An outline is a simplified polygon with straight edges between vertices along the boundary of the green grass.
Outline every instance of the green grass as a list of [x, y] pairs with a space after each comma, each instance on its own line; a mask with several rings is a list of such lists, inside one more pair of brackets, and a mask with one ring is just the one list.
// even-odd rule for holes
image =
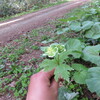
[[43, 5], [43, 7], [41, 8], [34, 9], [34, 8], [30, 10], [24, 11], [20, 13], [10, 16], [2, 17], [0, 18], [0, 22], [8, 20], [14, 18], [27, 14], [38, 11], [42, 9], [48, 8], [53, 6], [58, 5], [69, 1], [67, 0], [63, 1], [61, 1], [54, 3]]

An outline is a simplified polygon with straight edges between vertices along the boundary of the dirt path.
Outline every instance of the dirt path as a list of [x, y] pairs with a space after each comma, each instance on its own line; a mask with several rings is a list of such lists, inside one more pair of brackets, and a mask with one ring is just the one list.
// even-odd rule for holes
[[17, 36], [24, 33], [28, 32], [35, 28], [37, 28], [43, 25], [46, 25], [48, 21], [55, 19], [59, 17], [61, 17], [66, 13], [72, 9], [81, 5], [85, 3], [87, 3], [85, 2], [90, 0], [76, 0], [78, 1], [74, 1], [58, 5], [58, 6], [51, 7], [46, 9], [40, 10], [40, 11], [29, 14], [16, 18], [13, 19], [8, 21], [2, 22], [0, 24], [0, 43], [8, 42], [9, 41], [13, 39]]

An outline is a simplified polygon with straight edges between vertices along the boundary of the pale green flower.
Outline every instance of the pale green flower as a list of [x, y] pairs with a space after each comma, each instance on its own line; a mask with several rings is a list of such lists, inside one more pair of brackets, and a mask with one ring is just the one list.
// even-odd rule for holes
[[54, 57], [58, 51], [58, 48], [57, 47], [53, 48], [50, 46], [51, 47], [47, 47], [45, 51], [45, 54], [43, 55], [47, 55], [49, 57]]
[[60, 44], [57, 45], [58, 50], [58, 54], [59, 53], [66, 51], [65, 46]]
[[46, 53], [43, 54], [44, 56], [53, 57], [58, 53], [58, 54], [62, 52], [66, 51], [65, 46], [61, 44], [55, 43], [51, 44], [48, 48], [47, 46], [44, 51]]
[[52, 46], [50, 47], [54, 47], [52, 48], [57, 47], [58, 49], [58, 53], [60, 53], [66, 51], [65, 46], [61, 44], [55, 43], [50, 45]]

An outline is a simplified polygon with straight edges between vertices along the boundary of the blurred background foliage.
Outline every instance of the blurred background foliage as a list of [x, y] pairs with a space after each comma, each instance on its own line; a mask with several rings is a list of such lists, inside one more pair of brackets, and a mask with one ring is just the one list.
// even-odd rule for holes
[[0, 0], [0, 17], [8, 16], [13, 15], [19, 13], [23, 11], [26, 11], [32, 9], [38, 9], [43, 7], [43, 5], [48, 4], [53, 2], [64, 1], [62, 0]]

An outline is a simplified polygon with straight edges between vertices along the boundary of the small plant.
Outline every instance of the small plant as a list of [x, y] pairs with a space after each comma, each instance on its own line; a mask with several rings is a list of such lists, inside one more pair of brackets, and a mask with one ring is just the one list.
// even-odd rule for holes
[[[72, 67], [68, 64], [67, 63], [69, 58], [70, 60], [70, 56], [71, 54], [74, 58], [71, 60], [74, 60], [76, 58], [80, 58], [81, 57], [82, 49], [82, 43], [77, 39], [69, 39], [66, 44], [67, 45], [64, 45], [56, 43], [52, 44], [48, 47], [46, 47], [43, 49], [44, 53], [43, 55], [46, 56], [50, 57], [49, 58], [44, 60], [40, 65], [40, 67], [44, 68], [46, 71], [50, 70], [55, 69], [55, 77], [56, 81], [61, 77], [67, 81], [68, 83], [70, 80], [70, 76], [71, 78], [70, 74], [72, 70], [73, 72], [74, 68], [75, 67]], [[79, 72], [75, 72], [74, 77], [74, 78], [78, 84], [79, 83], [83, 84], [86, 82], [84, 82], [86, 77], [87, 76], [82, 76], [84, 72], [84, 75], [87, 73], [87, 70], [85, 66], [84, 67], [80, 64], [81, 65], [78, 65], [80, 69], [80, 70], [76, 69], [76, 67], [75, 70], [80, 72], [78, 73]], [[79, 81], [76, 80], [78, 80], [78, 76], [80, 77]], [[82, 73], [80, 73], [81, 72], [81, 69], [82, 71], [83, 69]], [[82, 80], [83, 78], [83, 82]], [[50, 59], [51, 58], [53, 59]]]
[[39, 50], [39, 46], [34, 45], [32, 46], [30, 47], [35, 50]]
[[44, 34], [41, 38], [41, 41], [48, 40], [49, 38], [49, 36], [45, 35]]
[[14, 54], [10, 54], [8, 57], [10, 61], [16, 61], [19, 57], [19, 56]]
[[64, 45], [58, 44], [53, 44], [51, 45], [49, 46], [51, 47], [46, 47], [44, 51], [45, 51], [45, 54], [43, 55], [46, 55], [51, 58], [54, 58], [51, 60], [52, 59], [47, 59], [43, 61], [40, 65], [40, 67], [44, 68], [47, 70], [45, 71], [50, 70], [51, 70], [55, 68], [55, 78], [57, 81], [59, 77], [61, 77], [68, 81], [69, 81], [69, 73], [70, 75], [69, 71], [74, 70], [68, 65], [64, 64], [64, 60], [68, 57], [68, 53], [64, 51], [66, 50], [65, 49]]

